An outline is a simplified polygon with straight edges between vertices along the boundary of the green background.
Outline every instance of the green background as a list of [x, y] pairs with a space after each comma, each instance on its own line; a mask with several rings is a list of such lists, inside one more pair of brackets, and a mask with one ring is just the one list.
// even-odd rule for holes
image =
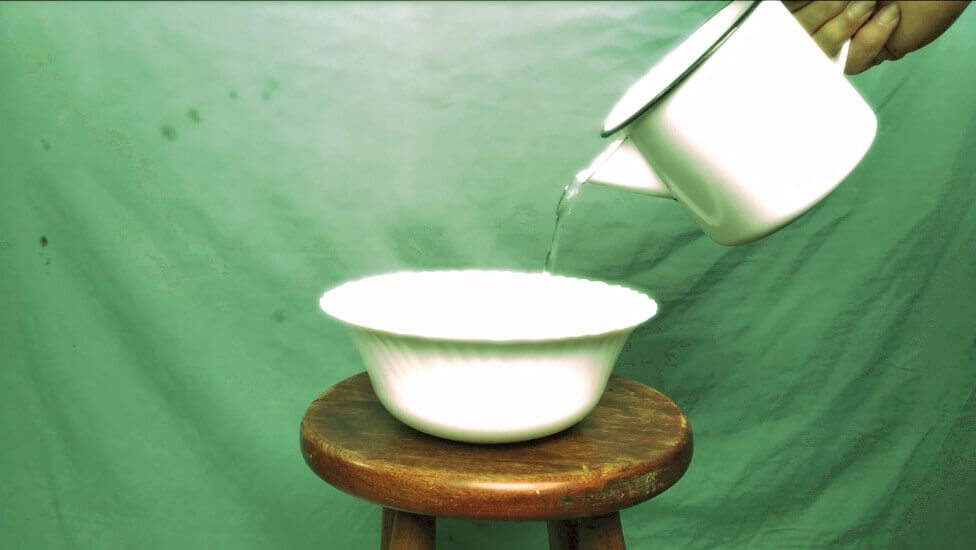
[[[324, 485], [306, 468], [298, 448], [298, 423], [309, 401], [329, 386], [363, 369], [345, 330], [316, 309], [320, 292], [347, 279], [398, 269], [489, 267], [540, 270], [551, 233], [555, 203], [566, 180], [599, 151], [601, 120], [624, 87], [723, 3], [551, 3], [508, 4], [340, 3], [224, 4], [0, 4], [0, 547], [13, 549], [372, 548], [379, 544], [380, 509]], [[662, 313], [633, 334], [614, 371], [661, 389], [687, 411], [696, 435], [696, 454], [687, 476], [661, 497], [621, 512], [629, 548], [972, 548], [976, 544], [976, 57], [971, 54], [976, 15], [970, 9], [946, 35], [924, 50], [851, 79], [880, 117], [880, 130], [872, 150], [844, 185], [799, 222], [755, 244], [729, 249], [709, 241], [673, 202], [587, 186], [566, 230], [559, 271], [644, 288], [660, 301]], [[545, 548], [544, 524], [445, 520], [438, 522], [439, 549]]]

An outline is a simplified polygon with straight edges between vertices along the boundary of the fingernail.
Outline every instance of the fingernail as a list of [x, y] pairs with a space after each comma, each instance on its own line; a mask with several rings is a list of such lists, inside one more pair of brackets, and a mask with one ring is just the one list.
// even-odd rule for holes
[[880, 23], [885, 25], [890, 24], [896, 21], [900, 16], [900, 12], [898, 4], [894, 3], [886, 7], [881, 11], [879, 15], [879, 19]]
[[858, 20], [870, 12], [876, 3], [874, 0], [859, 0], [851, 3], [848, 8], [849, 14], [854, 18]]

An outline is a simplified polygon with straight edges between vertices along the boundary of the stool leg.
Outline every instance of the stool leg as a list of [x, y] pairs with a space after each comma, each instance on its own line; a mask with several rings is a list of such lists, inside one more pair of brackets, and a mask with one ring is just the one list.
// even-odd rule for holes
[[397, 510], [395, 516], [389, 547], [389, 550], [435, 550], [435, 540], [436, 518]]
[[578, 541], [577, 520], [559, 520], [548, 522], [548, 537], [550, 550], [579, 550]]
[[618, 512], [613, 512], [608, 514], [580, 519], [578, 523], [578, 530], [580, 550], [625, 550], [625, 546], [622, 529]]
[[382, 511], [382, 530], [380, 550], [388, 550], [389, 547], [393, 529], [395, 514], [395, 510], [383, 506]]

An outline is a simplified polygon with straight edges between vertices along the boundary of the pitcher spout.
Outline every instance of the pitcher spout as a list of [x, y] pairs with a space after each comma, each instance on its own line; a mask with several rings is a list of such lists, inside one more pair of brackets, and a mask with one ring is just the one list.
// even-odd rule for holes
[[645, 160], [627, 137], [614, 140], [594, 160], [590, 165], [576, 175], [576, 179], [585, 183], [592, 183], [625, 189], [637, 193], [665, 198], [674, 199], [673, 195]]

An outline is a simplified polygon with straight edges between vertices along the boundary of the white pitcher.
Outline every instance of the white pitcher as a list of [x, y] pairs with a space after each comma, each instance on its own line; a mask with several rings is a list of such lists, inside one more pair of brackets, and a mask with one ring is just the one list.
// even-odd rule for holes
[[704, 232], [721, 245], [736, 245], [755, 241], [791, 223], [836, 188], [868, 152], [876, 133], [877, 121], [873, 111], [843, 75], [849, 41], [835, 61], [828, 58], [779, 0], [766, 1], [733, 1], [655, 65], [620, 98], [605, 120], [602, 135], [617, 137], [577, 178], [586, 181], [674, 199], [689, 211]]

